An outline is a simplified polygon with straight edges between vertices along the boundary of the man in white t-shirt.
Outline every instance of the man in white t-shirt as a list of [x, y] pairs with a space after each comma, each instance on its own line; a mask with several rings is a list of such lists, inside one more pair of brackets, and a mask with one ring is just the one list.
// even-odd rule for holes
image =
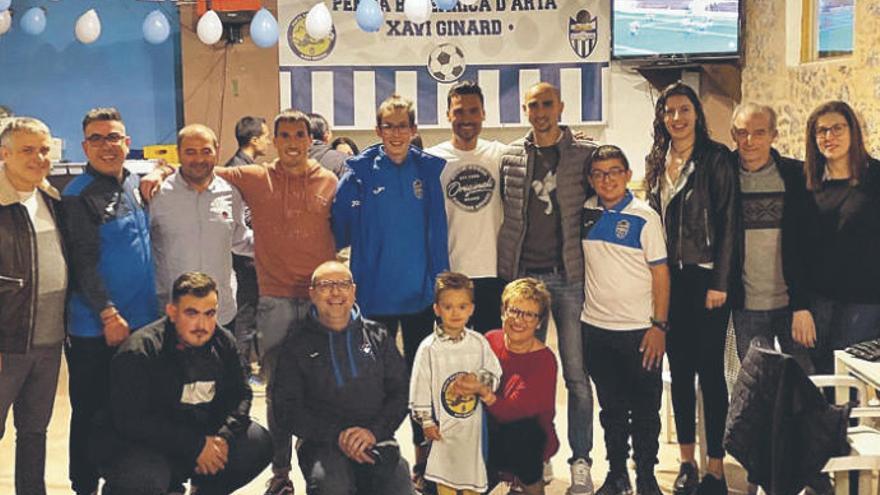
[[501, 156], [505, 146], [502, 142], [479, 139], [485, 117], [484, 98], [480, 87], [472, 81], [462, 81], [451, 87], [447, 97], [447, 115], [452, 127], [452, 138], [425, 151], [446, 160], [446, 165], [440, 177], [444, 193], [447, 216], [450, 270], [465, 274], [474, 281], [475, 309], [470, 326], [481, 334], [501, 327], [500, 310], [504, 282], [497, 277], [497, 239], [503, 216], [500, 194], [500, 172]]
[[633, 196], [626, 186], [632, 174], [626, 157], [618, 147], [605, 145], [596, 150], [589, 168], [589, 180], [597, 194], [585, 202], [582, 217], [581, 237], [585, 263], [585, 302], [581, 316], [585, 362], [595, 385], [601, 409], [600, 418], [604, 431], [610, 471], [596, 495], [622, 495], [633, 493], [626, 466], [631, 432], [637, 476], [637, 494], [642, 495], [662, 495], [653, 473], [659, 446], [660, 419], [659, 413], [662, 388], [660, 376], [664, 351], [669, 299], [669, 274], [665, 238], [659, 215], [645, 202]]
[[15, 493], [45, 493], [46, 430], [52, 414], [65, 332], [64, 314], [67, 285], [67, 267], [60, 233], [56, 221], [56, 211], [61, 195], [45, 180], [52, 165], [49, 158], [51, 136], [48, 127], [39, 120], [23, 117], [11, 119], [0, 133], [0, 159], [4, 164], [0, 168], [0, 440], [4, 435], [4, 427], [10, 407], [14, 408], [16, 434]]

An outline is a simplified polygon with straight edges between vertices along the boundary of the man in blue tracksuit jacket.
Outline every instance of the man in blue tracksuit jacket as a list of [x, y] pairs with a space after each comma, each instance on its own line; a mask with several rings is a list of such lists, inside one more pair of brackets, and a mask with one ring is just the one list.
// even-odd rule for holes
[[70, 433], [70, 478], [76, 494], [91, 494], [97, 489], [99, 476], [88, 445], [93, 417], [106, 405], [109, 383], [109, 363], [114, 352], [130, 333], [156, 319], [158, 313], [148, 220], [138, 190], [139, 178], [122, 167], [131, 143], [119, 112], [112, 108], [97, 108], [88, 112], [83, 120], [83, 148], [89, 161], [86, 171], [66, 186], [62, 199], [66, 241], [69, 248], [70, 281], [72, 290], [67, 307], [68, 345], [66, 349], [72, 410]]
[[[377, 135], [382, 138], [382, 144], [373, 146], [346, 162], [349, 169], [339, 182], [332, 210], [332, 225], [338, 250], [351, 244], [351, 268], [357, 287], [357, 298], [363, 314], [368, 318], [384, 324], [394, 336], [399, 324], [402, 329], [405, 359], [410, 370], [419, 343], [433, 330], [433, 285], [437, 274], [448, 269], [447, 223], [442, 189], [439, 177], [445, 161], [409, 145], [416, 132], [415, 114], [412, 102], [397, 95], [393, 95], [382, 103], [377, 111]], [[421, 443], [420, 428], [414, 428], [417, 443]]]

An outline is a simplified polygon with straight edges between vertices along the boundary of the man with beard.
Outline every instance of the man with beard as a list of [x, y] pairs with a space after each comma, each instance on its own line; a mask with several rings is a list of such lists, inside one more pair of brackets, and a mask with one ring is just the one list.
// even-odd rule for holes
[[251, 481], [269, 462], [272, 451], [269, 433], [249, 418], [252, 397], [232, 333], [217, 325], [218, 292], [216, 283], [204, 273], [187, 272], [174, 281], [170, 303], [165, 306], [167, 316], [145, 327], [122, 345], [112, 361], [110, 399], [112, 424], [98, 430], [95, 435], [103, 441], [99, 462], [106, 481], [104, 493], [132, 495], [166, 493], [183, 494], [183, 482], [189, 479], [200, 494], [228, 494]]
[[150, 221], [153, 255], [156, 272], [156, 284], [160, 305], [168, 302], [173, 281], [182, 273], [189, 271], [201, 271], [217, 281], [219, 297], [218, 322], [230, 329], [234, 328], [234, 319], [236, 314], [235, 277], [232, 268], [232, 258], [227, 254], [230, 250], [239, 255], [253, 255], [252, 231], [245, 225], [241, 194], [226, 181], [213, 173], [217, 162], [217, 137], [211, 129], [198, 123], [184, 127], [177, 135], [178, 153], [181, 164], [175, 173], [165, 181], [150, 205]]
[[497, 239], [503, 216], [500, 194], [500, 164], [505, 145], [498, 141], [488, 141], [479, 138], [485, 118], [484, 101], [481, 89], [475, 82], [463, 81], [450, 88], [447, 98], [447, 115], [452, 127], [453, 138], [428, 149], [426, 152], [447, 160], [439, 179], [443, 188], [448, 225], [448, 238], [450, 270], [465, 274], [473, 280], [475, 310], [471, 320], [472, 329], [482, 333], [501, 327], [501, 294], [505, 285], [497, 276]]

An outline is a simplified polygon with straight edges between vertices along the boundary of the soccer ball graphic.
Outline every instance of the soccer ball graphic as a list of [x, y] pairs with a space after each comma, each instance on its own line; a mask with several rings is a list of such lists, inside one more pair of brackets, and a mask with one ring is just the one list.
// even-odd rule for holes
[[456, 45], [449, 43], [444, 43], [435, 47], [431, 52], [428, 58], [427, 69], [430, 75], [439, 82], [444, 83], [450, 83], [459, 79], [464, 73], [466, 66], [464, 54], [462, 50]]

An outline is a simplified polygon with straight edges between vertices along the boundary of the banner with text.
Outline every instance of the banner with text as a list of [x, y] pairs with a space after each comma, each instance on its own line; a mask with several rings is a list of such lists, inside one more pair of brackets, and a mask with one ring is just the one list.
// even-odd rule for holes
[[356, 0], [326, 0], [335, 25], [329, 37], [317, 41], [308, 35], [304, 21], [315, 0], [278, 0], [278, 12], [280, 32], [279, 55], [281, 107], [320, 113], [337, 129], [372, 129], [375, 125], [375, 111], [379, 103], [394, 92], [416, 101], [418, 125], [425, 127], [445, 126], [446, 96], [449, 86], [460, 80], [477, 80], [485, 95], [486, 126], [515, 126], [528, 124], [521, 110], [522, 93], [531, 85], [543, 80], [559, 87], [566, 107], [561, 120], [568, 124], [604, 122], [605, 71], [610, 61], [609, 6], [608, 0], [478, 0], [471, 6], [459, 4], [448, 13], [435, 8], [428, 21], [418, 24], [405, 20], [403, 0], [378, 0], [385, 17], [382, 27], [375, 33], [363, 32], [355, 20]]

